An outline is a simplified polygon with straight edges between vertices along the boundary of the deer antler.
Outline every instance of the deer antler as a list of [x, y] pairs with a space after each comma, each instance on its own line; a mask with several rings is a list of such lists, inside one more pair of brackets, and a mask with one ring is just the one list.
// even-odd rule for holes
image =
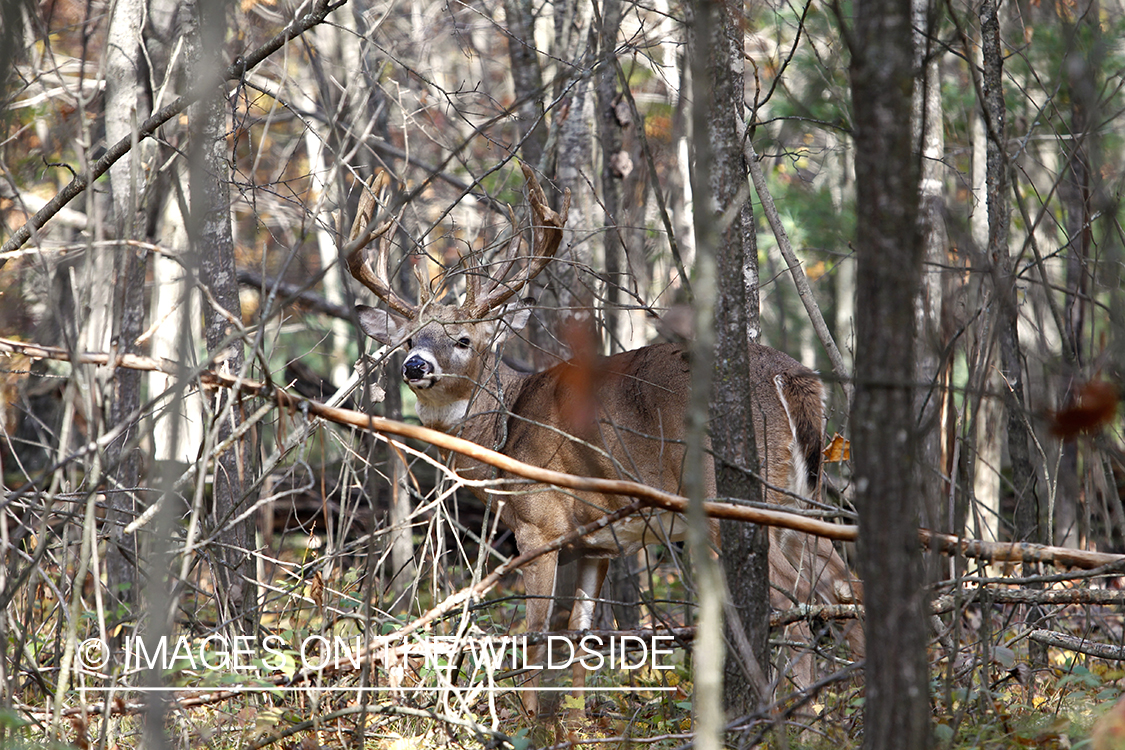
[[[504, 284], [504, 280], [518, 261], [520, 255], [519, 251], [522, 244], [519, 228], [518, 220], [512, 207], [507, 205], [511, 232], [509, 243], [502, 259], [496, 264], [497, 268], [491, 272], [485, 271], [486, 267], [482, 257], [477, 261], [470, 260], [472, 267], [466, 270], [466, 293], [462, 307], [466, 310], [472, 310], [476, 308], [478, 298], [483, 299]], [[490, 282], [485, 290], [485, 280]]]
[[[570, 190], [565, 191], [561, 214], [550, 209], [544, 192], [531, 169], [525, 164], [521, 164], [527, 186], [532, 215], [533, 243], [527, 266], [519, 281], [506, 284], [504, 278], [518, 260], [518, 242], [514, 237], [506, 258], [500, 264], [499, 272], [492, 276], [493, 282], [486, 292], [482, 292], [479, 276], [470, 275], [467, 285], [466, 299], [462, 307], [469, 318], [480, 318], [505, 302], [521, 287], [539, 274], [553, 258], [560, 245], [570, 203]], [[515, 219], [512, 215], [513, 231], [515, 231]]]
[[[376, 227], [372, 227], [376, 201], [376, 193], [384, 188], [388, 181], [386, 174], [380, 170], [364, 187], [355, 219], [344, 250], [347, 255], [347, 263], [351, 275], [383, 301], [388, 307], [409, 319], [414, 319], [417, 314], [417, 307], [405, 301], [394, 292], [389, 281], [388, 266], [389, 243], [385, 235], [395, 225], [395, 219], [388, 219]], [[374, 270], [365, 256], [364, 249], [373, 239], [377, 245]]]

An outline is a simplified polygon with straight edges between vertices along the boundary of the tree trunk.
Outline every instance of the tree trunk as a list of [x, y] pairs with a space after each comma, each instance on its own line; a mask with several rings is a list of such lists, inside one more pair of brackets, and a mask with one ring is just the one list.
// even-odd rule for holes
[[545, 170], [544, 156], [547, 138], [547, 127], [543, 119], [543, 100], [544, 88], [534, 33], [536, 15], [533, 0], [504, 0], [505, 20], [508, 31], [507, 38], [515, 98], [517, 102], [517, 119], [522, 158], [536, 169]]
[[[710, 408], [717, 495], [762, 501], [762, 485], [746, 469], [757, 474], [759, 467], [749, 393], [768, 384], [752, 383], [749, 345], [758, 331], [758, 273], [753, 210], [746, 191], [748, 172], [742, 156], [742, 124], [739, 114], [743, 111], [744, 19], [741, 6], [720, 4], [711, 24], [697, 26], [696, 50], [708, 50], [710, 54], [700, 54], [707, 78], [699, 79], [708, 96], [693, 96], [695, 111], [696, 181], [707, 180], [707, 187], [695, 193], [708, 199], [697, 208], [697, 215], [716, 229], [696, 246], [714, 246], [717, 277], [715, 296], [715, 359]], [[730, 716], [750, 715], [767, 696], [769, 613], [768, 529], [756, 525], [725, 522], [721, 523], [722, 559], [729, 599], [726, 628], [727, 652], [724, 668], [724, 705]]]
[[560, 256], [565, 261], [551, 269], [560, 306], [557, 325], [548, 325], [548, 330], [559, 332], [573, 319], [583, 325], [592, 320], [594, 296], [589, 286], [591, 280], [581, 272], [581, 268], [596, 268], [591, 252], [592, 243], [584, 241], [594, 226], [592, 184], [594, 172], [591, 142], [593, 137], [594, 97], [589, 79], [580, 73], [591, 68], [596, 58], [597, 34], [593, 31], [592, 6], [581, 0], [565, 0], [555, 6], [555, 53], [558, 59], [569, 61], [573, 64], [567, 67], [580, 77], [575, 82], [568, 76], [558, 82], [555, 94], [560, 95], [567, 91], [562, 107], [563, 114], [557, 118], [557, 143], [555, 180], [560, 192], [571, 189], [571, 203]]
[[[111, 144], [133, 133], [136, 123], [148, 117], [148, 103], [142, 86], [146, 67], [141, 50], [141, 29], [144, 18], [144, 4], [139, 0], [122, 0], [114, 4], [108, 34], [114, 42], [106, 47], [106, 137]], [[134, 419], [134, 424], [107, 448], [107, 463], [115, 485], [108, 496], [106, 568], [110, 594], [116, 601], [129, 605], [136, 602], [136, 572], [137, 550], [134, 539], [127, 542], [121, 530], [138, 513], [134, 493], [140, 482], [140, 458], [137, 440], [137, 423]], [[144, 316], [144, 289], [148, 251], [121, 245], [114, 251], [114, 330], [118, 352], [139, 353], [136, 341], [142, 332]], [[122, 158], [109, 171], [116, 235], [120, 239], [145, 238], [143, 226], [138, 227], [138, 197], [143, 191], [141, 163], [144, 155], [131, 153]], [[115, 426], [130, 418], [140, 403], [141, 371], [121, 368], [115, 373], [112, 401], [106, 425]]]
[[997, 6], [992, 0], [985, 0], [980, 11], [982, 33], [984, 108], [988, 135], [986, 176], [989, 223], [989, 239], [987, 251], [993, 274], [995, 293], [1000, 305], [1001, 317], [998, 327], [1000, 371], [1004, 381], [1002, 385], [1006, 403], [1008, 444], [1015, 501], [1015, 541], [1039, 542], [1039, 511], [1036, 493], [1036, 472], [1031, 462], [1018, 327], [1019, 314], [1014, 263], [1008, 250], [1010, 219], [1009, 195], [1011, 186], [1007, 160], [1004, 152], [1006, 113], [1002, 90], [1003, 64]]
[[864, 748], [925, 749], [930, 743], [928, 664], [926, 658], [926, 596], [917, 531], [919, 521], [918, 442], [913, 383], [916, 377], [913, 358], [902, 353], [915, 351], [915, 303], [921, 274], [922, 248], [918, 236], [918, 162], [910, 125], [914, 62], [910, 0], [865, 0], [856, 4], [851, 69], [856, 139], [857, 251], [856, 360], [856, 384], [852, 417], [854, 474], [860, 531], [858, 558], [865, 585], [867, 656]]
[[[1068, 330], [1063, 338], [1063, 370], [1059, 396], [1060, 409], [1074, 397], [1074, 388], [1083, 368], [1080, 343], [1083, 336], [1088, 290], [1086, 265], [1091, 242], [1092, 197], [1090, 152], [1094, 135], [1090, 130], [1091, 114], [1097, 114], [1100, 107], [1096, 90], [1097, 68], [1091, 61], [1072, 47], [1066, 56], [1067, 86], [1071, 105], [1070, 140], [1062, 141], [1066, 149], [1066, 170], [1059, 187], [1060, 198], [1066, 213], [1065, 225], [1069, 248], [1066, 261], [1064, 324]], [[1058, 472], [1058, 491], [1054, 516], [1056, 535], [1054, 543], [1064, 546], [1078, 546], [1080, 542], [1078, 518], [1079, 499], [1078, 444], [1077, 440], [1067, 440], [1061, 445], [1062, 454]], [[1086, 7], [1074, 16], [1083, 36], [1100, 35], [1097, 13]], [[1063, 20], [1064, 28], [1072, 45], [1079, 29]]]
[[[948, 488], [941, 478], [949, 468], [944, 463], [943, 439], [946, 417], [946, 375], [941, 356], [945, 346], [942, 336], [943, 273], [946, 245], [942, 178], [944, 169], [944, 127], [940, 88], [940, 58], [929, 42], [934, 25], [929, 17], [931, 4], [926, 0], [913, 0], [916, 63], [923, 76], [914, 96], [914, 126], [921, 156], [919, 215], [919, 227], [923, 269], [916, 311], [917, 338], [915, 351], [918, 382], [929, 386], [919, 389], [915, 397], [919, 434], [919, 463], [923, 523], [931, 529], [950, 531], [951, 514], [945, 506]], [[936, 552], [932, 574], [941, 576]]]
[[[602, 3], [598, 42], [598, 52], [601, 62], [595, 78], [597, 135], [602, 156], [601, 189], [604, 224], [603, 242], [606, 293], [604, 311], [606, 339], [610, 353], [623, 350], [619, 340], [620, 321], [629, 314], [621, 309], [623, 285], [629, 283], [625, 277], [625, 248], [623, 243], [621, 213], [625, 208], [622, 204], [622, 183], [626, 175], [622, 173], [617, 155], [622, 151], [622, 130], [628, 126], [618, 117], [618, 106], [623, 100], [617, 89], [616, 45], [624, 7], [620, 0], [606, 0]], [[613, 603], [613, 616], [619, 629], [639, 628], [639, 573], [636, 557], [624, 556], [611, 559], [602, 597]]]
[[[188, 227], [200, 269], [200, 280], [215, 302], [203, 303], [205, 336], [208, 351], [221, 371], [233, 375], [245, 375], [244, 343], [236, 333], [242, 317], [235, 268], [229, 193], [229, 169], [226, 151], [226, 109], [225, 88], [221, 87], [191, 109], [191, 220]], [[221, 620], [238, 623], [236, 630], [253, 633], [256, 589], [248, 551], [254, 548], [254, 515], [236, 523], [232, 520], [247, 506], [246, 488], [252, 486], [256, 462], [248, 436], [244, 436], [214, 460], [213, 513], [218, 533], [212, 566]], [[224, 4], [202, 0], [196, 5], [198, 33], [194, 38], [199, 46], [192, 56], [197, 79], [220, 63], [225, 40]], [[231, 400], [230, 391], [219, 391], [212, 404], [217, 446], [233, 434], [243, 421], [240, 403]]]
[[599, 144], [602, 156], [601, 182], [605, 229], [603, 237], [606, 283], [606, 297], [605, 314], [607, 337], [611, 353], [618, 350], [617, 335], [621, 311], [624, 257], [621, 222], [619, 215], [622, 210], [622, 180], [626, 176], [622, 169], [622, 130], [626, 125], [619, 119], [618, 104], [628, 107], [621, 99], [617, 89], [616, 42], [621, 20], [622, 4], [619, 0], [605, 0], [602, 5], [601, 24], [599, 31], [599, 51], [601, 60], [596, 77], [596, 120]]
[[[1000, 427], [1004, 419], [1004, 403], [1002, 399], [1000, 378], [996, 370], [996, 353], [991, 338], [990, 326], [976, 345], [978, 353], [977, 370], [984, 374], [979, 378], [982, 396], [974, 417], [973, 450], [973, 494], [975, 509], [972, 514], [978, 524], [969, 532], [978, 538], [996, 541], [1000, 540], [1001, 477], [1000, 472], [1005, 431]], [[988, 245], [989, 227], [987, 208], [987, 168], [988, 134], [983, 110], [973, 110], [970, 131], [972, 154], [971, 178], [975, 207], [971, 217], [971, 232], [974, 245], [983, 256]], [[986, 305], [984, 285], [980, 284], [967, 284], [967, 293], [971, 295], [969, 305]], [[979, 43], [973, 46], [975, 66], [983, 66]]]
[[[694, 5], [688, 48], [692, 66], [692, 126], [696, 160], [691, 189], [697, 201], [695, 227], [697, 288], [706, 291], [694, 300], [696, 341], [692, 351], [695, 376], [688, 427], [701, 430], [709, 413], [718, 494], [750, 498], [760, 496], [761, 486], [735, 467], [758, 468], [749, 400], [749, 305], [757, 302], [747, 291], [756, 292], [756, 254], [746, 239], [754, 227], [748, 201], [738, 195], [748, 182], [741, 151], [743, 32], [741, 9], [704, 0]], [[723, 722], [721, 705], [736, 716], [752, 712], [763, 692], [768, 661], [768, 536], [758, 526], [722, 526], [723, 566], [729, 588], [729, 622], [724, 636], [732, 648], [726, 649], [721, 631], [724, 584], [716, 563], [706, 551], [704, 520], [694, 497], [702, 494], [702, 486], [689, 485], [693, 506], [689, 514], [700, 604], [700, 618], [696, 641], [694, 709], [698, 731], [696, 747], [717, 747]], [[698, 481], [691, 467], [696, 446], [689, 438], [687, 479]]]

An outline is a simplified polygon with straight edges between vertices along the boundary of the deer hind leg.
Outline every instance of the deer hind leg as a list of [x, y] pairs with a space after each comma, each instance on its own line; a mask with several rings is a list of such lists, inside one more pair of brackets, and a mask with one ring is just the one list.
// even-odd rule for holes
[[[817, 538], [818, 588], [827, 589], [820, 595], [828, 602], [834, 604], [863, 604], [863, 587], [834, 548], [830, 540]], [[857, 659], [865, 658], [866, 646], [862, 619], [842, 620], [842, 632], [850, 647], [852, 658]]]
[[[771, 544], [769, 554], [771, 606], [776, 610], [785, 611], [800, 603], [808, 603], [812, 596], [812, 588], [807, 576], [802, 576], [784, 552], [781, 534], [776, 527], [771, 530]], [[788, 679], [799, 689], [804, 689], [813, 683], [814, 663], [811, 649], [795, 649], [787, 647], [781, 652], [788, 657], [788, 663], [781, 668], [781, 676]], [[782, 632], [785, 641], [811, 643], [812, 634], [806, 622], [798, 621], [785, 627]]]
[[[801, 604], [852, 604], [862, 602], [862, 586], [852, 573], [832, 544], [830, 540], [789, 530], [778, 529], [771, 540], [786, 563], [783, 589]], [[843, 634], [850, 646], [853, 658], [863, 658], [866, 652], [862, 623], [857, 620], [844, 621]], [[807, 627], [794, 635], [811, 637], [811, 633]]]
[[[608, 571], [609, 558], [581, 558], [577, 565], [577, 581], [574, 601], [568, 628], [571, 632], [588, 630], [592, 625], [595, 606]], [[572, 677], [573, 695], [579, 699], [579, 705], [584, 707], [584, 695], [581, 689], [585, 688], [587, 671], [583, 661], [576, 659], [572, 665]], [[570, 713], [581, 717], [585, 710], [581, 708], [574, 708]]]
[[[522, 568], [526, 598], [525, 631], [535, 633], [542, 633], [547, 630], [551, 615], [558, 558], [557, 552], [549, 552], [535, 559]], [[521, 694], [523, 705], [529, 716], [536, 717], [539, 711], [538, 695], [537, 690], [544, 665], [545, 646], [542, 642], [528, 647], [527, 656], [528, 665], [533, 669], [532, 675], [524, 686], [525, 690]]]

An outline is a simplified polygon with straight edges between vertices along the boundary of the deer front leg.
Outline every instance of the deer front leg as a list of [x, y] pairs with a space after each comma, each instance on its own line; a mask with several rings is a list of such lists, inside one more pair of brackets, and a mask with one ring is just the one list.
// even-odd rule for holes
[[[603, 585], [608, 570], [609, 560], [605, 558], [598, 559], [582, 558], [578, 561], [577, 586], [568, 629], [572, 631], [587, 631], [592, 625], [595, 606]], [[583, 660], [577, 658], [572, 665], [572, 679], [573, 695], [579, 699], [580, 705], [584, 706], [584, 695], [581, 689], [585, 687], [587, 671]], [[570, 712], [572, 716], [580, 718], [584, 713], [584, 708], [575, 708]]]
[[[551, 615], [558, 558], [557, 552], [549, 552], [535, 559], [522, 568], [526, 597], [526, 607], [525, 630], [532, 633], [542, 633], [547, 630]], [[528, 647], [528, 665], [535, 669], [525, 684], [522, 699], [525, 710], [533, 719], [539, 711], [537, 689], [545, 662], [544, 658], [545, 648], [544, 643], [538, 643]]]

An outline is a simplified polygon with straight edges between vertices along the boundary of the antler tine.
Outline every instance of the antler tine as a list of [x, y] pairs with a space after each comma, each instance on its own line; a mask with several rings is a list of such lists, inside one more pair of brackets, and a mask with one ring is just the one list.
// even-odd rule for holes
[[480, 293], [481, 289], [481, 277], [483, 267], [481, 263], [474, 260], [475, 254], [470, 253], [468, 257], [463, 257], [466, 266], [465, 270], [466, 284], [464, 301], [462, 307], [467, 310], [473, 309], [476, 304], [476, 300]]
[[[385, 187], [388, 180], [384, 172], [379, 172], [365, 185], [354, 222], [350, 232], [348, 244], [344, 247], [349, 271], [353, 277], [371, 291], [393, 310], [412, 320], [417, 314], [416, 307], [405, 301], [394, 292], [389, 282], [388, 265], [389, 243], [384, 235], [396, 224], [396, 219], [388, 219], [372, 229], [376, 200], [376, 191]], [[371, 267], [364, 253], [365, 248], [373, 239], [376, 243], [375, 269]]]
[[519, 259], [519, 250], [522, 243], [520, 235], [518, 221], [514, 210], [509, 204], [508, 211], [512, 234], [504, 257], [499, 261], [498, 270], [488, 275], [492, 278], [492, 283], [489, 288], [489, 294], [493, 293], [499, 288], [504, 285], [504, 281]]
[[423, 307], [427, 305], [433, 299], [433, 294], [430, 285], [430, 280], [428, 274], [423, 269], [422, 264], [416, 264], [412, 269], [418, 285], [419, 295], [419, 305]]
[[495, 283], [484, 296], [474, 295], [471, 305], [467, 297], [464, 307], [471, 317], [480, 317], [507, 301], [517, 290], [537, 276], [552, 259], [560, 246], [571, 199], [569, 188], [565, 191], [561, 214], [548, 207], [546, 195], [529, 166], [521, 164], [527, 187], [532, 216], [533, 245], [526, 271], [518, 283], [504, 284], [504, 278], [517, 260], [517, 253], [513, 251], [503, 263], [502, 272], [494, 276]]

